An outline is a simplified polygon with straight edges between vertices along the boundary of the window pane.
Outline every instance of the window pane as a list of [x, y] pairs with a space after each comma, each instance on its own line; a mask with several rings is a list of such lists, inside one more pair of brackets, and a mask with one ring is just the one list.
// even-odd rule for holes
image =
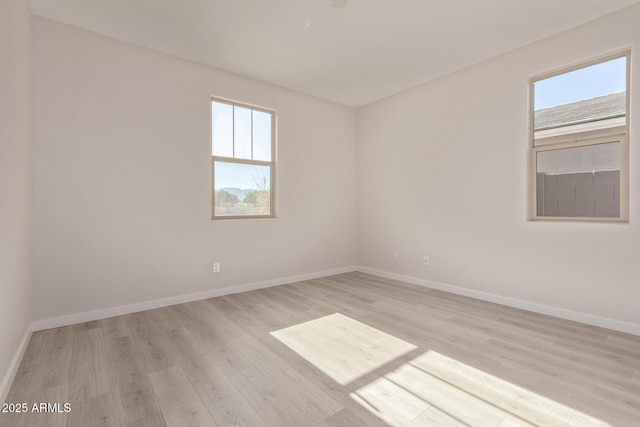
[[234, 107], [234, 158], [252, 159], [252, 154], [251, 139], [252, 135], [251, 131], [252, 113], [251, 109], [235, 106]]
[[233, 106], [227, 104], [216, 102], [212, 102], [212, 154], [218, 156], [233, 157]]
[[620, 173], [621, 157], [619, 141], [594, 145], [537, 152], [536, 161], [536, 207], [538, 216], [581, 217], [620, 217]]
[[253, 160], [271, 161], [272, 131], [272, 114], [253, 110]]
[[271, 215], [271, 190], [270, 186], [271, 180], [271, 168], [267, 166], [252, 165], [215, 161], [214, 166], [215, 206], [215, 216], [222, 216], [269, 215]]
[[534, 82], [534, 147], [543, 143], [542, 138], [586, 132], [601, 132], [605, 129], [625, 126], [626, 104], [626, 56], [571, 71]]

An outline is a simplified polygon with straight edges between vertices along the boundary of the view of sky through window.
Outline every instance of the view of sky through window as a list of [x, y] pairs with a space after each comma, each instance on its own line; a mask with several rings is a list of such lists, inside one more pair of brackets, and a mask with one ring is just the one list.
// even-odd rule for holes
[[218, 162], [216, 165], [216, 174], [215, 176], [216, 190], [227, 188], [233, 188], [259, 190], [270, 190], [270, 171], [268, 167], [263, 166]]
[[212, 99], [212, 144], [213, 214], [214, 218], [229, 217], [273, 217], [274, 168], [273, 157], [274, 113], [242, 104]]
[[534, 111], [542, 109], [613, 93], [624, 91], [626, 86], [626, 58], [625, 56], [590, 66], [535, 82], [535, 88]]
[[[264, 161], [271, 161], [271, 115], [268, 113], [214, 101], [212, 111], [212, 154], [216, 156]], [[216, 190], [231, 187], [243, 189], [260, 189], [256, 183], [263, 186], [264, 178], [264, 168], [234, 163], [220, 163], [218, 172], [215, 179]]]

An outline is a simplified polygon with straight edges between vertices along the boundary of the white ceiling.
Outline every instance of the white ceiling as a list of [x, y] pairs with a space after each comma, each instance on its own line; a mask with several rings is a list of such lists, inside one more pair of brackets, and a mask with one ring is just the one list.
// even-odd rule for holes
[[29, 0], [34, 14], [259, 80], [354, 107], [363, 105], [586, 22], [636, 3], [640, 0], [349, 0], [345, 8], [333, 9], [327, 0]]

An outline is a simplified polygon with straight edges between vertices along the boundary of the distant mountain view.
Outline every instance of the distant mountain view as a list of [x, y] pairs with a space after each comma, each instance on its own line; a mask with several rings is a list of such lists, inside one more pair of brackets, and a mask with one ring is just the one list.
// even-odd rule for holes
[[240, 201], [244, 200], [246, 196], [247, 193], [255, 190], [249, 189], [243, 189], [230, 187], [226, 187], [218, 190], [216, 191], [224, 191], [230, 194], [237, 196]]

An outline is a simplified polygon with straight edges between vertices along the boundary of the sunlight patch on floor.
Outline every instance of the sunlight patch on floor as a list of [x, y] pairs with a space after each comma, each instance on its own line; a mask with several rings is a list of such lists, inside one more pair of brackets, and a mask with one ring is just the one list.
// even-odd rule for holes
[[[490, 426], [505, 427], [528, 426], [559, 426], [612, 427], [607, 423], [434, 351], [430, 350], [392, 370], [380, 371], [385, 373], [350, 394], [352, 399], [391, 426]], [[339, 313], [330, 315], [272, 332], [272, 335], [338, 383], [344, 386], [386, 365], [413, 350], [416, 346]]]
[[351, 397], [374, 414], [392, 426], [444, 425], [495, 426], [505, 427], [518, 426], [578, 426], [603, 427], [609, 424], [464, 364], [433, 351], [429, 351], [352, 393]]
[[270, 333], [275, 337], [341, 385], [345, 385], [362, 376], [367, 374], [405, 354], [417, 347], [409, 343], [362, 323], [341, 314], [337, 313]]

